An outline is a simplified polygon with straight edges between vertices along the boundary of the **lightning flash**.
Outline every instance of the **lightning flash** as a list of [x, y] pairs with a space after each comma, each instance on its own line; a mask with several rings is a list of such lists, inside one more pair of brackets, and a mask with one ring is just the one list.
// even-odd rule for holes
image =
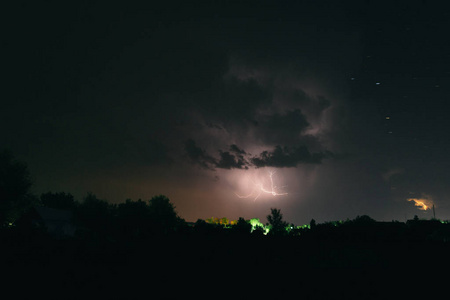
[[240, 195], [236, 193], [235, 193], [237, 197], [242, 198], [253, 198], [253, 196], [255, 201], [262, 193], [270, 194], [273, 196], [279, 196], [288, 195], [288, 193], [284, 192], [280, 192], [280, 188], [275, 185], [273, 176], [277, 172], [275, 171], [268, 170], [268, 181], [264, 182], [263, 180], [259, 180], [255, 179], [251, 180], [254, 186], [252, 191], [250, 194], [246, 195]]

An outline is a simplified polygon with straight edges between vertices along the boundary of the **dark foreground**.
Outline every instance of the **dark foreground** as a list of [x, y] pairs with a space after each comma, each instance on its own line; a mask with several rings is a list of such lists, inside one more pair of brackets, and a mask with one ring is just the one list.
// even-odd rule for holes
[[42, 297], [66, 299], [109, 299], [113, 298], [168, 299], [192, 298], [209, 299], [246, 299], [250, 297], [258, 299], [377, 299], [446, 297], [445, 292], [449, 284], [450, 246], [448, 242], [423, 240], [397, 241], [339, 241], [328, 239], [311, 239], [295, 237], [175, 235], [142, 240], [124, 241], [108, 241], [98, 237], [87, 240], [72, 239], [60, 240], [44, 235], [29, 236], [18, 238], [5, 231], [2, 235], [2, 295], [14, 295], [14, 299]]

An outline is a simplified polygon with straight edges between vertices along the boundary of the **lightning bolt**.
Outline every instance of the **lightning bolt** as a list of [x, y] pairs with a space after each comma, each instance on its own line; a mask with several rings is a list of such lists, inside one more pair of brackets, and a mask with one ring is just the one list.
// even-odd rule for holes
[[256, 197], [254, 199], [254, 200], [258, 199], [259, 196], [263, 193], [271, 194], [271, 195], [275, 196], [279, 196], [288, 195], [288, 193], [282, 192], [278, 192], [278, 188], [275, 184], [274, 186], [273, 175], [277, 172], [275, 171], [268, 170], [269, 177], [270, 181], [270, 189], [267, 189], [262, 182], [257, 182], [256, 180], [252, 180], [253, 185], [254, 183], [254, 188], [250, 194], [246, 195], [240, 195], [236, 193], [235, 193], [237, 197], [242, 198]]

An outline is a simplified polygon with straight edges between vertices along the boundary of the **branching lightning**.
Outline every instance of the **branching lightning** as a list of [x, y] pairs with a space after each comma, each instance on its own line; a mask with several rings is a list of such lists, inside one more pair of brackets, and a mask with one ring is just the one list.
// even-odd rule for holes
[[252, 180], [254, 187], [251, 193], [247, 195], [240, 195], [236, 193], [235, 193], [237, 197], [242, 198], [247, 198], [254, 197], [254, 201], [255, 200], [263, 193], [271, 194], [271, 195], [275, 196], [279, 196], [288, 195], [288, 193], [284, 192], [279, 192], [279, 188], [274, 184], [273, 175], [277, 172], [275, 171], [268, 170], [268, 172], [270, 184], [269, 183], [270, 189], [266, 188], [263, 182], [255, 180]]

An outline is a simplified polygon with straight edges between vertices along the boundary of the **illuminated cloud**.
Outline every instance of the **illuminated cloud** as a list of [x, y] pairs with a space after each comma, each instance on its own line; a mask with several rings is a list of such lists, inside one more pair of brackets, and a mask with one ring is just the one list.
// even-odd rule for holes
[[430, 196], [422, 195], [425, 197], [419, 198], [408, 198], [407, 201], [413, 201], [415, 206], [419, 208], [418, 209], [426, 211], [432, 208], [434, 204]]

